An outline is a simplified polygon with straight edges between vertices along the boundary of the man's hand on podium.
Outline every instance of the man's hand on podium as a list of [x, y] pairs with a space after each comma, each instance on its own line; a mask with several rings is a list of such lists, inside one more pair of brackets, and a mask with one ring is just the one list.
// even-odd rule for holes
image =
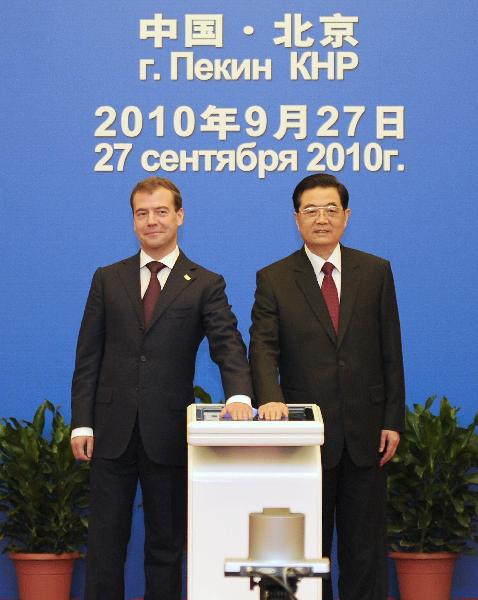
[[271, 402], [264, 404], [259, 407], [259, 418], [266, 420], [281, 420], [283, 417], [288, 418], [288, 409], [287, 405], [281, 402]]
[[219, 416], [220, 418], [224, 418], [228, 414], [232, 420], [252, 420], [253, 415], [252, 407], [248, 404], [244, 402], [231, 402], [224, 407]]

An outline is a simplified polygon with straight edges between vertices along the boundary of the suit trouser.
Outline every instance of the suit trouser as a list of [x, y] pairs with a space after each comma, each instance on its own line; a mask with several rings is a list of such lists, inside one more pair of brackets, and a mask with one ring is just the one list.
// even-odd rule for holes
[[[337, 552], [339, 572], [339, 600], [386, 600], [388, 583], [387, 578], [386, 507], [386, 467], [357, 467], [352, 461], [345, 447], [340, 462], [336, 467], [323, 471], [323, 555], [330, 557], [331, 553], [334, 528], [334, 516], [337, 533]], [[323, 600], [333, 600], [331, 580], [323, 582]]]
[[85, 600], [124, 600], [124, 565], [130, 536], [133, 504], [139, 479], [142, 490], [145, 531], [144, 557], [145, 587], [144, 600], [181, 600], [181, 567], [186, 524], [187, 479], [185, 467], [159, 465], [150, 460], [144, 450], [137, 423], [126, 451], [117, 459], [92, 458], [90, 480], [90, 512], [88, 538]]

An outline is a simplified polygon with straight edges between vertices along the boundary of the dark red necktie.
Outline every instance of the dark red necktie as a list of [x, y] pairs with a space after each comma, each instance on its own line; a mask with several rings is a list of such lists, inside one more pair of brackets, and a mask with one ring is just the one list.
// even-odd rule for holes
[[158, 272], [166, 266], [161, 263], [156, 261], [150, 261], [146, 266], [151, 271], [151, 275], [148, 287], [143, 297], [144, 319], [146, 327], [149, 324], [155, 307], [158, 301], [161, 291], [161, 286], [158, 280], [157, 275]]
[[321, 290], [329, 312], [336, 334], [339, 328], [339, 309], [340, 307], [337, 289], [332, 274], [334, 268], [333, 264], [326, 262], [321, 269], [324, 274]]

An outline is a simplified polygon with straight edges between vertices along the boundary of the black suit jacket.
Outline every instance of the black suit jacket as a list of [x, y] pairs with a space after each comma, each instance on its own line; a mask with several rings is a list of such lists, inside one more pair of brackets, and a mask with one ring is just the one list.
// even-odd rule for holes
[[116, 459], [126, 449], [137, 416], [144, 447], [151, 459], [162, 464], [181, 465], [186, 463], [186, 407], [194, 401], [193, 382], [197, 349], [204, 336], [208, 338], [211, 357], [219, 365], [225, 397], [237, 394], [253, 395], [244, 344], [226, 296], [224, 278], [199, 266], [180, 253], [161, 294], [150, 324], [145, 329], [140, 287], [139, 254], [95, 271], [80, 330], [72, 388], [72, 427], [93, 426], [95, 437], [94, 456]]
[[325, 437], [323, 460], [325, 468], [332, 468], [339, 462], [345, 442], [355, 464], [362, 467], [377, 464], [381, 429], [404, 430], [404, 385], [400, 327], [392, 272], [387, 260], [341, 246], [342, 259], [340, 321], [338, 336], [334, 329], [312, 266], [303, 249], [258, 272], [256, 293], [252, 316], [250, 359], [255, 396], [259, 404], [275, 401], [291, 403], [318, 403], [324, 419]]

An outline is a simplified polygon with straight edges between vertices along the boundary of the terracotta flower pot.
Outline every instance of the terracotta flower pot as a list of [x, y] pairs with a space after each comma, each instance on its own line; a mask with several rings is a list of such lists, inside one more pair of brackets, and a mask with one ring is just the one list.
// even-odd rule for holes
[[19, 595], [19, 600], [70, 600], [70, 592], [73, 568], [75, 559], [79, 557], [79, 552], [56, 554], [9, 553], [10, 557], [15, 563]]
[[457, 557], [457, 553], [419, 553], [391, 552], [390, 555], [395, 562], [400, 592], [400, 600], [450, 600], [454, 566]]

